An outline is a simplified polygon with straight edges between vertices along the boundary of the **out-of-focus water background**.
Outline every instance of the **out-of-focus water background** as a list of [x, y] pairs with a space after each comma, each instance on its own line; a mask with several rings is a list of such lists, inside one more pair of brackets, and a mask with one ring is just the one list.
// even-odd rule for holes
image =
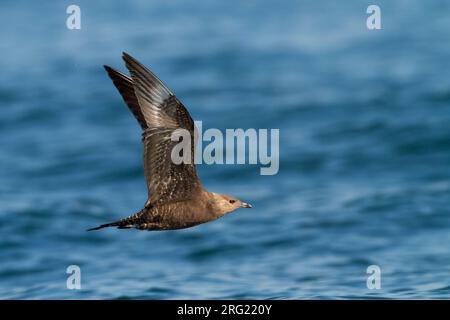
[[[107, 1], [61, 1], [55, 2], [1, 1], [0, 19], [0, 299], [166, 299], [229, 298], [262, 299], [339, 298], [450, 298], [450, 3], [446, 1], [375, 1], [381, 8], [382, 30], [368, 30], [366, 25], [368, 1], [146, 1], [111, 2]], [[235, 195], [253, 204], [254, 209], [237, 211], [213, 223], [174, 232], [149, 232], [111, 229], [87, 233], [85, 229], [135, 213], [145, 204], [147, 192], [143, 175], [140, 129], [101, 66], [105, 64], [124, 70], [121, 52], [127, 51], [153, 70], [189, 109], [193, 119], [203, 121], [203, 128], [280, 128], [280, 171], [275, 176], [261, 176], [257, 165], [199, 165], [199, 175], [208, 190]], [[72, 3], [81, 7], [81, 30], [66, 29], [66, 7]], [[81, 269], [81, 290], [66, 289], [66, 267], [77, 264]], [[366, 285], [368, 265], [378, 265], [381, 270], [381, 290], [369, 290]]]

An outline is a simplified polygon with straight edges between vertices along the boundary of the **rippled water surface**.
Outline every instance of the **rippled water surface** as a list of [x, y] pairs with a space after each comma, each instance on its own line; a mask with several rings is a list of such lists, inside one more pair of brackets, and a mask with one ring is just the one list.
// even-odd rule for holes
[[[367, 2], [361, 1], [180, 1], [130, 1], [113, 4], [108, 1], [77, 1], [82, 11], [82, 30], [69, 31], [65, 25], [67, 1], [40, 3], [5, 1], [0, 4], [0, 69], [0, 299], [158, 299], [235, 298], [258, 299], [342, 298], [448, 298], [450, 289], [450, 14], [448, 1], [377, 1], [382, 11], [382, 30], [370, 31], [366, 28]], [[254, 209], [237, 211], [213, 223], [174, 232], [150, 232], [111, 229], [87, 233], [86, 229], [139, 211], [146, 199], [140, 130], [101, 66], [107, 64], [122, 69], [121, 51], [130, 52], [161, 77], [206, 128], [280, 128], [280, 172], [275, 176], [261, 176], [257, 165], [199, 165], [198, 172], [208, 190], [235, 195], [253, 204]], [[81, 290], [66, 289], [66, 267], [77, 264], [81, 269]], [[379, 265], [382, 275], [381, 290], [368, 290], [366, 284], [368, 265]]]

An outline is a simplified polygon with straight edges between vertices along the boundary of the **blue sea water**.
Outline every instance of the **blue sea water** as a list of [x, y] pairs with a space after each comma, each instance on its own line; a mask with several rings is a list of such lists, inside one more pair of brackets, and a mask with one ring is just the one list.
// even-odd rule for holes
[[[367, 30], [366, 23], [368, 1], [180, 1], [119, 1], [2, 1], [0, 7], [0, 299], [378, 299], [383, 298], [448, 299], [450, 290], [450, 5], [449, 1], [375, 1], [381, 8], [382, 30]], [[146, 201], [146, 188], [143, 176], [140, 129], [102, 68], [103, 63], [122, 69], [121, 51], [129, 52], [158, 74], [188, 108], [194, 119], [203, 121], [204, 128], [280, 128], [280, 169], [277, 175], [261, 176], [257, 165], [198, 165], [199, 176], [209, 190], [234, 195], [253, 204], [253, 210], [239, 210], [217, 221], [186, 230], [159, 232], [109, 229], [90, 233], [85, 229], [124, 217], [139, 210]], [[66, 7], [72, 3], [81, 6], [81, 30], [66, 29]], [[66, 268], [77, 264], [81, 270], [81, 290], [68, 290]], [[381, 290], [369, 290], [366, 285], [369, 265], [379, 265], [381, 272]]]

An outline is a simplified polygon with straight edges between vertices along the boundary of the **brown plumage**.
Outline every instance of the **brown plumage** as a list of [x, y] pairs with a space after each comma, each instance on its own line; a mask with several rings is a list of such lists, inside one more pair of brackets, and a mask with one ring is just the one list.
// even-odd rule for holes
[[[197, 175], [194, 162], [194, 154], [195, 146], [194, 135], [195, 125], [188, 111], [170, 90], [149, 70], [128, 54], [122, 53], [125, 64], [131, 75], [130, 77], [105, 65], [105, 68], [125, 102], [143, 130], [142, 139], [144, 146], [144, 173], [146, 178], [148, 190], [148, 199], [144, 208], [137, 213], [128, 217], [112, 223], [104, 224], [88, 230], [97, 230], [105, 227], [134, 228], [148, 230], [165, 230], [187, 228], [216, 219], [238, 208], [250, 208], [250, 205], [230, 196], [209, 192], [204, 189]], [[171, 141], [171, 136], [176, 129], [185, 129], [190, 133], [191, 141], [191, 161], [187, 163], [176, 164], [172, 162], [171, 151], [178, 142]]]

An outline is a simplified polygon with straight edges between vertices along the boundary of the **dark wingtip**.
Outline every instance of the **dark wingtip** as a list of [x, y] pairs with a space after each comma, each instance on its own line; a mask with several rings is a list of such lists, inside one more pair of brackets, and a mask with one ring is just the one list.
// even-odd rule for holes
[[128, 53], [124, 52], [122, 52], [122, 59], [126, 62], [128, 60], [132, 59], [132, 58]]
[[122, 58], [126, 65], [137, 64], [139, 65], [140, 64], [137, 60], [127, 53], [125, 52], [122, 53]]
[[111, 67], [107, 65], [103, 65], [104, 68], [110, 77], [112, 77], [114, 75], [119, 73], [120, 75], [120, 73]]

